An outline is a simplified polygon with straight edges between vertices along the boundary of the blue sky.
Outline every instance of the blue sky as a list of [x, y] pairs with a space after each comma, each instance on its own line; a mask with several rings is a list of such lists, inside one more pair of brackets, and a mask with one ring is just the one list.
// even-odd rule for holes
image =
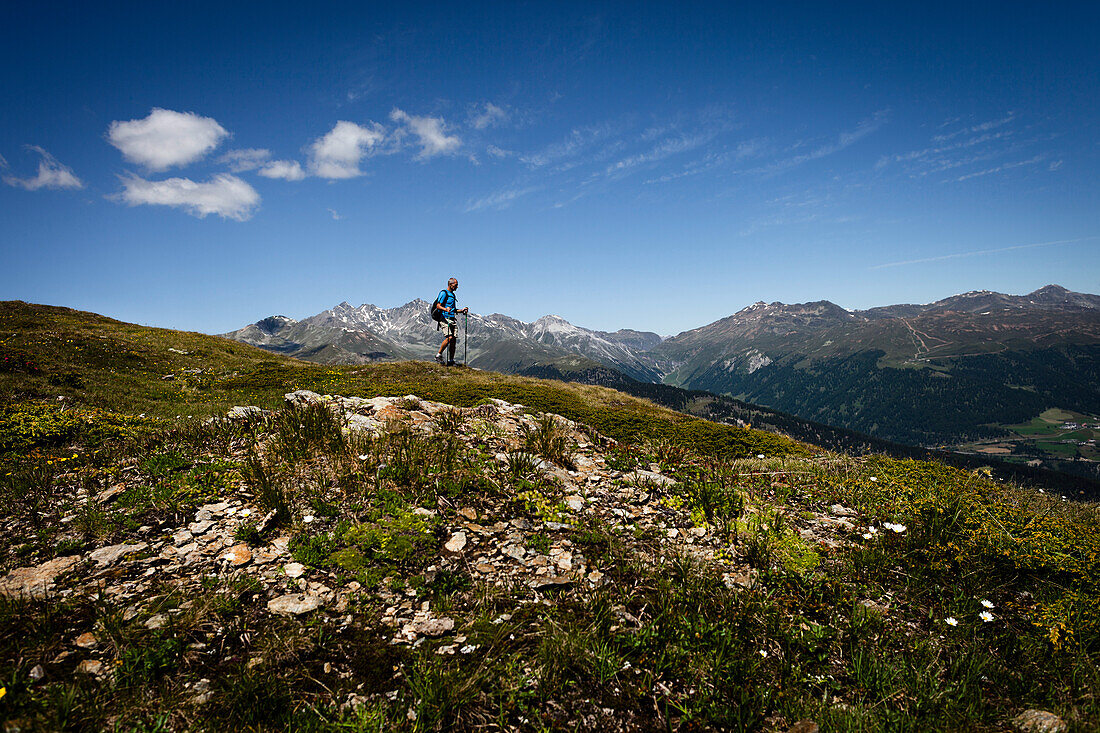
[[828, 299], [850, 308], [932, 300], [976, 288], [1021, 294], [1050, 283], [1100, 294], [1100, 67], [1095, 46], [1100, 14], [1096, 3], [1008, 4], [630, 3], [67, 3], [5, 3], [0, 21], [0, 297], [87, 309], [136, 323], [220, 333], [276, 313], [302, 318], [342, 301], [390, 307], [435, 294], [449, 275], [460, 277], [460, 303], [529, 320], [551, 312], [592, 329], [634, 328], [672, 334], [721, 318], [757, 300], [795, 302]]

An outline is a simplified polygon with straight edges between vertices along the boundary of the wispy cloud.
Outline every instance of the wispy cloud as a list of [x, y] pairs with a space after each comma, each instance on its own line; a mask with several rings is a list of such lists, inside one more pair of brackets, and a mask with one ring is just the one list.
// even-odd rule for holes
[[328, 208], [327, 210], [330, 214], [333, 220], [338, 221], [342, 220], [344, 217], [337, 212], [334, 208]]
[[[34, 191], [42, 189], [80, 189], [84, 187], [83, 183], [74, 173], [71, 168], [62, 164], [52, 155], [44, 149], [38, 146], [28, 145], [27, 149], [40, 155], [37, 172], [34, 177], [23, 178], [12, 175], [3, 175], [3, 181], [8, 185], [23, 188], [30, 191]], [[8, 170], [7, 161], [0, 157], [0, 169]]]
[[438, 155], [454, 153], [462, 143], [459, 137], [447, 134], [444, 120], [440, 117], [418, 116], [411, 115], [398, 108], [394, 108], [389, 118], [396, 123], [404, 125], [404, 129], [417, 136], [421, 149], [417, 159], [425, 160]]
[[810, 161], [820, 159], [837, 153], [851, 146], [860, 140], [881, 128], [889, 119], [889, 110], [879, 110], [870, 117], [860, 122], [853, 130], [841, 132], [835, 139], [827, 143], [820, 145], [809, 152], [777, 161], [763, 168], [760, 172], [773, 173], [785, 171]]
[[[1005, 115], [988, 121], [966, 124], [950, 132], [934, 135], [928, 146], [906, 152], [881, 157], [876, 164], [876, 169], [882, 171], [896, 165], [912, 179], [936, 177], [945, 183], [956, 183], [1042, 163], [1056, 156], [1050, 152], [1035, 149], [1041, 142], [1050, 138], [1034, 134], [1028, 135], [1026, 126], [1021, 126], [1015, 113], [1010, 112]], [[958, 126], [961, 120], [956, 119], [944, 124], [948, 127]], [[1057, 164], [1047, 170], [1057, 170]]]
[[661, 161], [672, 156], [696, 149], [712, 140], [714, 135], [705, 133], [692, 136], [679, 136], [665, 139], [646, 152], [626, 157], [607, 167], [606, 174], [621, 174], [635, 167]]
[[179, 112], [155, 107], [146, 118], [124, 121], [113, 121], [108, 128], [107, 138], [111, 145], [120, 150], [126, 160], [142, 166], [151, 171], [162, 171], [175, 166], [185, 165], [199, 160], [221, 143], [229, 134], [216, 120], [190, 112]]
[[645, 184], [665, 183], [684, 178], [698, 175], [719, 168], [736, 164], [744, 160], [760, 157], [769, 149], [769, 142], [763, 138], [754, 138], [741, 141], [731, 149], [718, 152], [707, 153], [704, 157], [687, 162], [681, 169], [644, 181]]
[[510, 117], [510, 111], [502, 107], [489, 102], [485, 102], [481, 104], [471, 106], [468, 113], [468, 119], [470, 126], [477, 130], [482, 130], [502, 124], [508, 121]]
[[309, 148], [309, 170], [313, 175], [331, 180], [347, 179], [364, 175], [359, 166], [361, 161], [375, 149], [385, 138], [385, 130], [381, 125], [372, 122], [366, 127], [347, 121], [338, 121], [331, 131], [314, 141]]
[[229, 150], [218, 159], [218, 163], [227, 164], [232, 172], [236, 173], [254, 170], [267, 163], [271, 156], [271, 152], [266, 149], [239, 149]]
[[953, 181], [960, 182], [974, 178], [1002, 172], [1006, 170], [1037, 164], [1045, 160], [1045, 156], [1041, 155], [1037, 155], [1030, 159], [1007, 163], [995, 167], [974, 172], [960, 176]]
[[1077, 238], [1034, 243], [948, 254], [930, 257], [886, 263], [871, 266], [869, 269], [874, 270], [962, 258], [1000, 253], [1027, 249], [1061, 245], [1098, 240], [1100, 236], [1090, 236]]
[[540, 168], [556, 164], [564, 171], [580, 165], [576, 160], [582, 153], [587, 154], [594, 149], [601, 149], [606, 156], [608, 150], [618, 150], [622, 143], [616, 139], [624, 132], [625, 125], [617, 123], [606, 123], [575, 128], [563, 139], [548, 145], [535, 152], [519, 156], [520, 160], [531, 168]]
[[242, 179], [231, 174], [223, 173], [206, 182], [197, 182], [187, 178], [172, 178], [160, 181], [152, 181], [133, 175], [122, 177], [124, 191], [111, 197], [131, 206], [144, 205], [158, 205], [180, 208], [192, 215], [201, 218], [214, 214], [226, 219], [245, 221], [250, 219], [261, 200], [258, 192]]
[[481, 199], [470, 201], [462, 211], [468, 213], [490, 209], [504, 209], [511, 205], [514, 201], [540, 189], [536, 187], [527, 187], [529, 188], [508, 189], [502, 190]]
[[[1009, 112], [1006, 116], [1001, 118], [963, 127], [960, 129], [947, 133], [936, 135], [931, 139], [935, 142], [943, 142], [968, 133], [976, 133], [985, 132], [1012, 123], [1015, 119], [1015, 112]], [[955, 118], [947, 123], [943, 126], [950, 126], [959, 122], [961, 118]]]
[[[909, 169], [916, 175], [927, 175], [960, 166], [976, 160], [989, 159], [999, 154], [1003, 149], [992, 144], [1009, 140], [1016, 134], [1009, 129], [994, 133], [985, 133], [944, 145], [937, 145], [893, 155], [881, 157], [876, 164], [876, 169], [882, 169], [893, 163], [910, 164]], [[968, 151], [975, 148], [986, 149], [983, 153], [976, 155]], [[968, 157], [952, 157], [964, 152]]]

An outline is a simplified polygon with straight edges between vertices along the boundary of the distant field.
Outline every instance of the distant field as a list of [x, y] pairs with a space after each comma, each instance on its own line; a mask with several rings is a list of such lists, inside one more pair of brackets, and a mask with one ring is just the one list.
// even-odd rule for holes
[[1087, 441], [1100, 439], [1100, 429], [1084, 427], [1071, 430], [1063, 428], [1064, 423], [1100, 424], [1100, 417], [1062, 408], [1051, 408], [1023, 423], [999, 426], [1013, 434], [1008, 437], [992, 440], [981, 440], [956, 447], [961, 450], [998, 457], [1002, 459], [1021, 463], [1035, 460], [1060, 461], [1083, 459], [1087, 461], [1100, 461], [1100, 447]]

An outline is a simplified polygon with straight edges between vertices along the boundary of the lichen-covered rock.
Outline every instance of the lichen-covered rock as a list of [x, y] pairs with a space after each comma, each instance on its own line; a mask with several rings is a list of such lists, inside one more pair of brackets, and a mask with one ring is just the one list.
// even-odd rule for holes
[[301, 615], [318, 609], [322, 604], [322, 600], [318, 596], [304, 593], [294, 593], [280, 596], [269, 601], [267, 605], [268, 610], [279, 615]]
[[1067, 723], [1058, 716], [1049, 712], [1030, 708], [1012, 719], [1012, 723], [1015, 728], [1023, 733], [1065, 733], [1068, 729]]
[[97, 563], [101, 568], [113, 564], [126, 555], [144, 550], [149, 546], [144, 541], [139, 543], [129, 544], [124, 543], [105, 547], [96, 550], [89, 554], [89, 560]]
[[80, 560], [80, 556], [66, 556], [53, 559], [34, 567], [21, 567], [13, 570], [0, 580], [0, 595], [15, 597], [25, 596], [35, 598], [42, 598], [51, 591], [58, 576], [72, 568]]

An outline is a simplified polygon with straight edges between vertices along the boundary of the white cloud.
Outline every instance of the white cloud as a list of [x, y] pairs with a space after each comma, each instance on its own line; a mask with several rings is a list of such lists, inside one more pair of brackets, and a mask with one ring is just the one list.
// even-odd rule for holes
[[456, 136], [445, 134], [445, 124], [442, 118], [410, 115], [395, 107], [390, 116], [394, 122], [404, 124], [407, 129], [417, 136], [422, 149], [417, 157], [421, 159], [427, 159], [436, 155], [452, 153], [461, 145], [461, 140]]
[[486, 152], [491, 156], [500, 159], [506, 158], [515, 155], [514, 151], [507, 150], [491, 144], [486, 147]]
[[107, 135], [109, 143], [118, 149], [128, 161], [141, 165], [152, 171], [162, 171], [174, 166], [184, 165], [199, 160], [216, 147], [230, 134], [213, 119], [189, 112], [183, 113], [154, 107], [147, 118], [127, 121], [114, 121], [110, 124]]
[[257, 169], [267, 164], [272, 154], [266, 149], [234, 149], [226, 152], [218, 161], [219, 163], [228, 164], [232, 172], [243, 172]]
[[510, 116], [508, 111], [500, 107], [489, 102], [486, 102], [481, 105], [476, 105], [470, 109], [469, 118], [469, 122], [471, 126], [478, 130], [482, 130], [504, 122], [508, 120]]
[[116, 199], [133, 206], [145, 204], [177, 207], [196, 217], [203, 218], [209, 214], [215, 214], [224, 218], [242, 221], [249, 219], [260, 202], [260, 197], [257, 191], [245, 181], [231, 174], [223, 173], [206, 182], [196, 182], [186, 178], [172, 178], [160, 181], [150, 181], [137, 176], [129, 176], [122, 179], [124, 190], [115, 196]]
[[[28, 149], [39, 154], [40, 158], [36, 177], [30, 178], [21, 178], [10, 175], [4, 175], [3, 180], [6, 184], [23, 188], [32, 191], [43, 189], [80, 189], [84, 187], [83, 183], [68, 166], [61, 164], [55, 157], [39, 146], [27, 146]], [[7, 162], [0, 156], [0, 167], [7, 169]]]
[[385, 129], [380, 125], [373, 123], [368, 127], [345, 121], [338, 121], [331, 131], [314, 141], [310, 147], [309, 169], [316, 176], [332, 180], [352, 178], [364, 175], [359, 168], [360, 161], [385, 138]]
[[333, 220], [338, 221], [344, 218], [333, 208], [328, 208], [327, 210], [331, 215]]
[[298, 161], [289, 160], [276, 160], [268, 163], [259, 171], [259, 175], [269, 178], [276, 179], [283, 179], [289, 181], [298, 181], [304, 179], [306, 175], [301, 165]]

